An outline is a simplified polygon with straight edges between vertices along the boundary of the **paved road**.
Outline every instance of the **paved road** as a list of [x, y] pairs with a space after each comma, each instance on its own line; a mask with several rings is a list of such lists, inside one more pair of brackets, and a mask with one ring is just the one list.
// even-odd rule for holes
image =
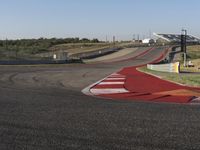
[[50, 150], [83, 149], [100, 150], [109, 149], [107, 150], [135, 149], [148, 150], [163, 149], [167, 150], [176, 149], [200, 149], [200, 110], [199, 106], [195, 106], [172, 104], [165, 104], [122, 101], [115, 101], [85, 96], [79, 91], [84, 87], [119, 69], [124, 66], [137, 65], [142, 63], [146, 63], [155, 58], [162, 52], [162, 49], [157, 48], [141, 58], [116, 63], [92, 65], [74, 65], [43, 67], [0, 67], [0, 150]]

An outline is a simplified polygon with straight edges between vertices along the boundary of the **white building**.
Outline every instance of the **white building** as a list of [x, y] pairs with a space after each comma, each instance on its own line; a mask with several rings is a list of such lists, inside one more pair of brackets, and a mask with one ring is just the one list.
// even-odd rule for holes
[[145, 39], [141, 41], [143, 42], [141, 43], [146, 44], [151, 44], [155, 43], [154, 39]]

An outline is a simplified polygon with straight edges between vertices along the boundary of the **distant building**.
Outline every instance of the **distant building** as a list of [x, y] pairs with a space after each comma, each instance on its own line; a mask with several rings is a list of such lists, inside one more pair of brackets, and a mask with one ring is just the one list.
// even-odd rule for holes
[[145, 44], [151, 44], [155, 43], [154, 39], [148, 39], [150, 38], [142, 40], [142, 43]]

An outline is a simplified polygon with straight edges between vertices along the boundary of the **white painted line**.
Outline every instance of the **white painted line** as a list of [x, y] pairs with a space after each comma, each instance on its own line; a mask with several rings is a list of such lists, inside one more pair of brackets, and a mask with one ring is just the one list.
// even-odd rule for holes
[[90, 89], [90, 92], [94, 94], [94, 95], [107, 94], [117, 94], [120, 93], [118, 94], [122, 93], [126, 93], [130, 92], [123, 88], [119, 88], [117, 89]]
[[[110, 80], [108, 77], [108, 76], [98, 81], [97, 82], [90, 85], [82, 90], [82, 93], [86, 94], [84, 95], [92, 96], [99, 95], [97, 94], [93, 93], [89, 90], [93, 90], [91, 88], [95, 86], [96, 85], [97, 85], [103, 81], [107, 80], [112, 81], [112, 77]], [[120, 80], [125, 81], [125, 78], [117, 78], [119, 79], [115, 78], [114, 77], [113, 81]], [[125, 93], [130, 92], [124, 89], [122, 90], [118, 90], [120, 91], [124, 91], [121, 93]], [[112, 74], [114, 75], [118, 75], [120, 74], [114, 73]], [[107, 89], [110, 90], [112, 89]]]
[[120, 75], [122, 74], [114, 73], [112, 74], [110, 75]]
[[122, 85], [126, 82], [102, 82], [100, 83], [98, 84], [100, 85]]
[[122, 76], [125, 77], [125, 75], [117, 74], [112, 74], [109, 76], [116, 76], [114, 77], [118, 76]]
[[104, 80], [125, 80], [127, 78], [107, 78]]
[[196, 97], [198, 98], [195, 98], [190, 102], [196, 104], [200, 104], [200, 97]]
[[95, 83], [92, 84], [82, 90], [82, 94], [83, 93], [86, 95], [90, 96], [94, 96], [94, 95], [91, 91], [90, 93], [90, 89], [96, 85], [97, 85], [106, 79], [108, 77], [105, 78], [100, 80]]

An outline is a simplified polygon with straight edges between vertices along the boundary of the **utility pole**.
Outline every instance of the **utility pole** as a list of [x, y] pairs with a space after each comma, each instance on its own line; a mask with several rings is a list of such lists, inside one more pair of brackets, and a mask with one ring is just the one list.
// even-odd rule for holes
[[138, 39], [137, 39], [139, 43], [140, 37], [139, 33], [138, 35]]
[[113, 42], [115, 46], [115, 41], [116, 39], [114, 35], [113, 38]]

